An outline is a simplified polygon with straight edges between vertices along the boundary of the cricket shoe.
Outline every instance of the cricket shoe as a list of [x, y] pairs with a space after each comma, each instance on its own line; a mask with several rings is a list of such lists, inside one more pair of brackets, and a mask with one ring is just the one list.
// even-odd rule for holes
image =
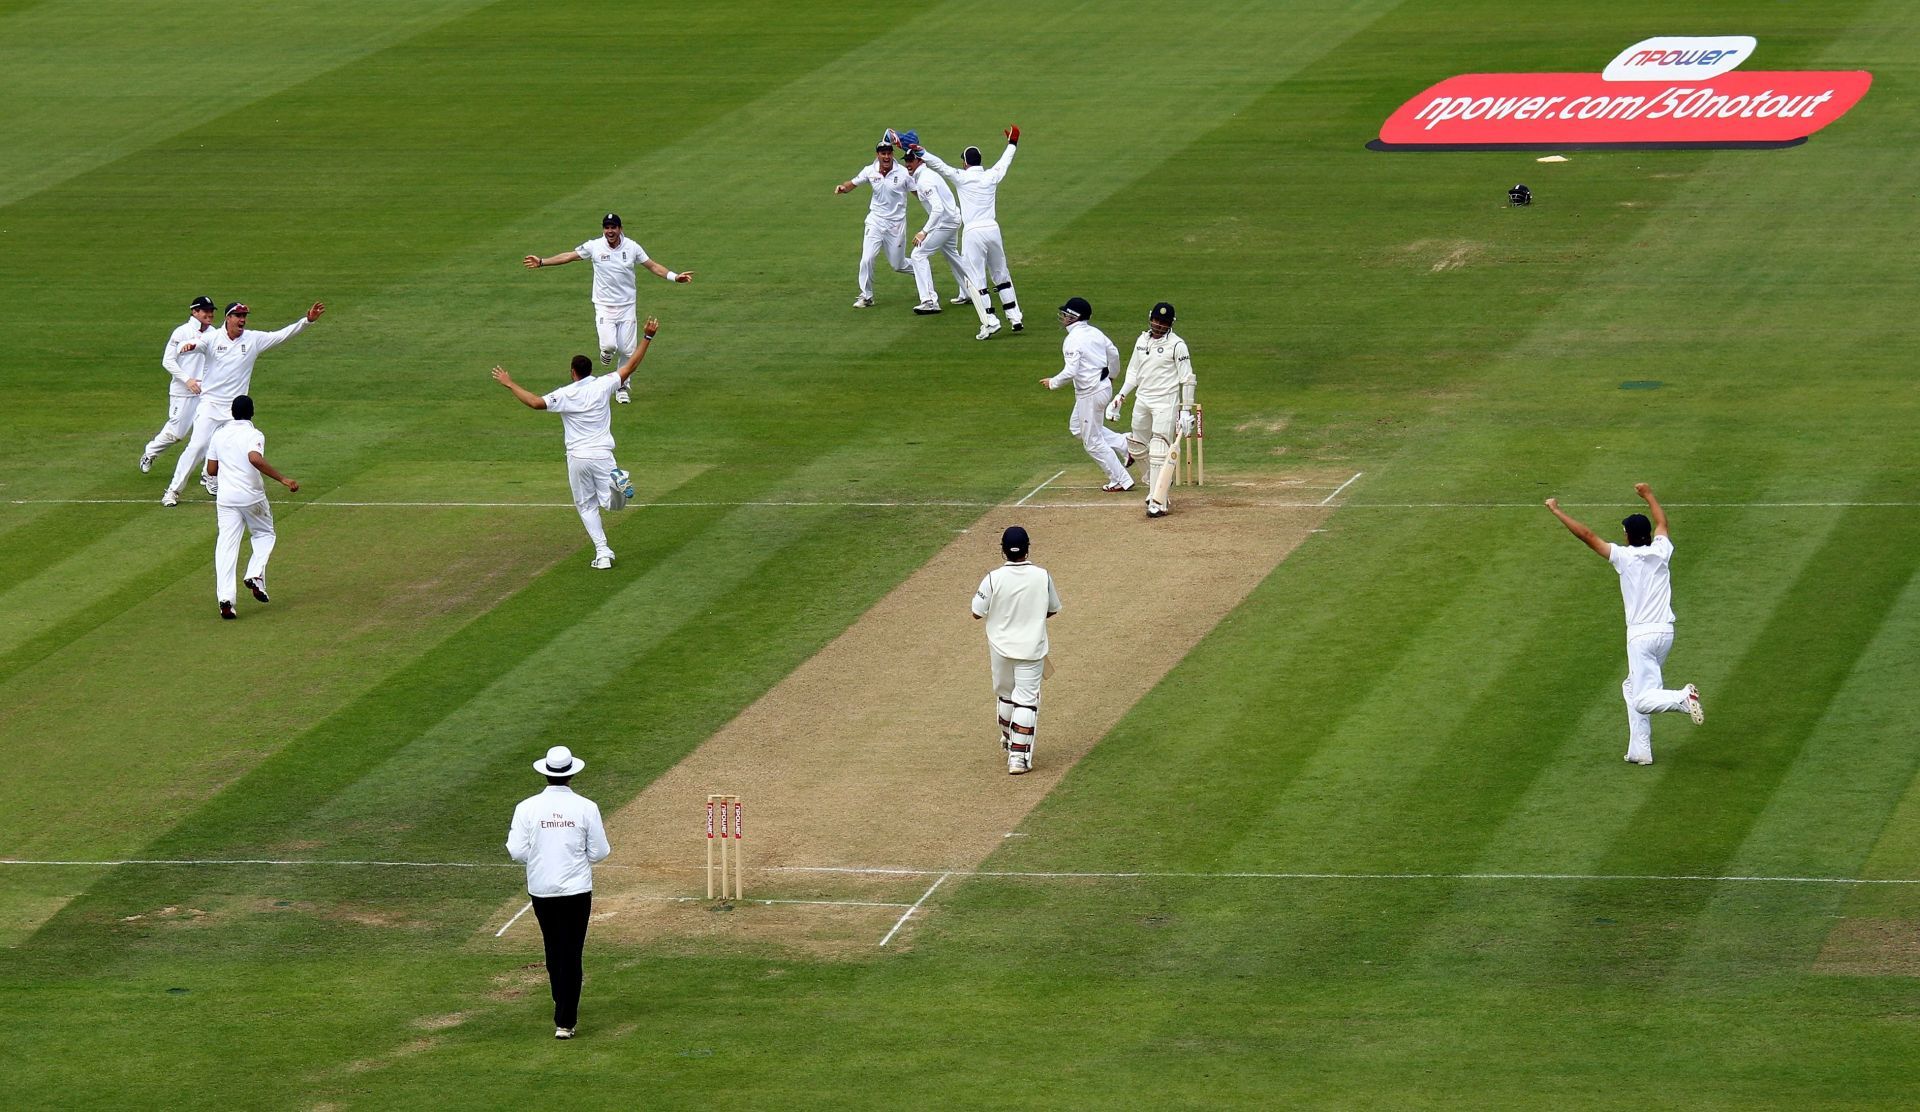
[[1146, 516], [1151, 519], [1164, 517], [1168, 515], [1169, 511], [1167, 507], [1151, 499], [1146, 502]]
[[1011, 323], [1011, 331], [1015, 333], [1021, 333], [1024, 329], [1023, 321], [1017, 320]]
[[612, 568], [614, 560], [614, 555], [611, 551], [597, 555], [589, 567], [596, 570], [607, 570]]
[[615, 400], [618, 404], [628, 404], [632, 401], [629, 389], [623, 386], [616, 391]]
[[1637, 758], [1630, 754], [1625, 757], [1625, 763], [1643, 766], [1648, 766], [1653, 763], [1653, 759], [1649, 756], [1642, 758]]
[[260, 603], [268, 603], [270, 600], [264, 586], [264, 576], [260, 577], [251, 577], [243, 579], [243, 583]]
[[1704, 713], [1697, 688], [1691, 684], [1685, 686], [1685, 696], [1686, 708], [1694, 725], [1704, 724]]
[[1103, 492], [1114, 493], [1127, 492], [1132, 490], [1136, 484], [1130, 478], [1124, 484], [1112, 483], [1105, 484], [1102, 488]]
[[576, 1032], [576, 1028], [570, 1027], [557, 1027], [554, 1036], [555, 1040], [569, 1040], [575, 1037]]
[[237, 616], [232, 602], [223, 600], [219, 603], [220, 617], [224, 620], [235, 620]]
[[628, 471], [615, 467], [611, 472], [611, 479], [614, 489], [627, 499], [635, 498], [635, 488]]
[[1014, 756], [1009, 758], [1008, 765], [1008, 775], [1022, 775], [1031, 771], [1030, 760], [1023, 756]]
[[917, 315], [934, 315], [939, 314], [942, 310], [936, 301], [929, 301], [918, 304], [914, 307], [913, 312]]
[[208, 495], [217, 497], [218, 489], [218, 480], [210, 475], [203, 474], [201, 478], [201, 484]]
[[985, 340], [996, 334], [1002, 327], [1001, 322], [997, 316], [990, 316], [976, 335], [976, 340]]
[[958, 294], [949, 300], [948, 304], [958, 306], [970, 303], [971, 299], [967, 294]]
[[603, 366], [611, 366], [613, 362], [614, 350], [609, 348], [602, 348], [600, 355], [600, 361]]
[[143, 454], [139, 460], [139, 470], [143, 473], [149, 473], [156, 456], [151, 454]]
[[861, 295], [854, 300], [853, 307], [857, 309], [862, 309], [872, 307], [874, 303], [874, 299], [870, 296], [866, 295]]
[[171, 489], [164, 491], [161, 503], [164, 507], [172, 507], [179, 505], [179, 496], [177, 492]]

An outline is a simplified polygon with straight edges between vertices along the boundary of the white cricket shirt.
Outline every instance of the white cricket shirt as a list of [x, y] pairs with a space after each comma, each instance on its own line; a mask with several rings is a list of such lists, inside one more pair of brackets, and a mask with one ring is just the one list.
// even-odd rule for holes
[[511, 858], [526, 865], [528, 894], [540, 897], [573, 895], [593, 890], [591, 865], [604, 859], [611, 853], [597, 804], [562, 785], [549, 785], [544, 791], [517, 804], [505, 845]]
[[603, 235], [588, 241], [575, 248], [575, 253], [593, 266], [592, 302], [596, 307], [616, 311], [633, 309], [637, 301], [636, 268], [647, 262], [650, 257], [639, 244], [623, 234], [619, 247], [609, 247]]
[[198, 349], [207, 353], [202, 370], [201, 412], [219, 421], [231, 420], [231, 402], [237, 395], [250, 393], [250, 381], [258, 355], [301, 332], [310, 322], [303, 316], [279, 331], [265, 333], [244, 328], [237, 338], [229, 338], [224, 326], [214, 328], [200, 338]]
[[947, 184], [937, 173], [915, 173], [909, 172], [910, 189], [919, 200], [928, 217], [924, 230], [930, 231], [942, 227], [959, 227], [961, 218], [959, 209]]
[[972, 613], [984, 619], [989, 646], [1003, 657], [1024, 660], [1036, 660], [1046, 656], [1049, 649], [1046, 618], [1061, 611], [1061, 603], [1049, 573], [1039, 566], [1022, 561], [1008, 563], [988, 573], [981, 583], [971, 603]]
[[251, 462], [248, 453], [259, 452], [264, 459], [264, 434], [249, 420], [230, 420], [215, 431], [209, 441], [207, 456], [218, 463], [216, 503], [220, 506], [248, 506], [266, 500], [265, 477]]
[[1674, 547], [1669, 537], [1656, 535], [1648, 546], [1632, 546], [1622, 543], [1611, 543], [1608, 558], [1619, 576], [1629, 639], [1645, 634], [1673, 632], [1675, 617], [1671, 604], [1670, 561]]
[[963, 167], [957, 170], [943, 162], [929, 151], [924, 151], [926, 164], [953, 182], [965, 225], [968, 229], [997, 224], [996, 204], [998, 187], [1004, 177], [1017, 149], [1017, 145], [1009, 144], [992, 167]]
[[615, 445], [611, 430], [611, 396], [620, 386], [619, 374], [604, 374], [580, 379], [543, 396], [547, 411], [560, 415], [563, 422], [566, 451], [569, 456], [594, 457], [611, 454]]
[[906, 218], [906, 195], [912, 188], [911, 176], [897, 163], [883, 175], [876, 159], [849, 179], [857, 185], [863, 183], [871, 185], [869, 222], [877, 222], [891, 228], [903, 226]]
[[[189, 380], [201, 378], [206, 356], [200, 343], [213, 328], [192, 317], [172, 331], [163, 351], [162, 366], [170, 374], [169, 394], [175, 397], [193, 397], [186, 384]], [[195, 350], [180, 353], [180, 347], [190, 342], [196, 342]]]
[[1117, 348], [1105, 334], [1086, 321], [1075, 321], [1067, 330], [1063, 345], [1064, 370], [1051, 377], [1050, 383], [1056, 387], [1072, 379], [1076, 395], [1094, 393], [1103, 381], [1118, 369], [1119, 356]]
[[1177, 393], [1182, 384], [1192, 377], [1189, 352], [1184, 341], [1171, 331], [1158, 340], [1154, 339], [1149, 331], [1143, 331], [1136, 342], [1126, 370], [1125, 381], [1118, 393], [1123, 397], [1137, 390], [1143, 397], [1162, 398]]

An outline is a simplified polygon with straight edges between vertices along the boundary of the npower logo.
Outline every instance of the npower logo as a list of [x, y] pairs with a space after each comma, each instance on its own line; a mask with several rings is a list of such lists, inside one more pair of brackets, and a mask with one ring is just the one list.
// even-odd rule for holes
[[1602, 73], [1467, 74], [1447, 79], [1421, 92], [1391, 115], [1370, 147], [1379, 150], [1549, 150], [1607, 148], [1774, 148], [1796, 145], [1843, 116], [1866, 94], [1873, 76], [1865, 71], [1735, 71], [1756, 50], [1756, 40], [1749, 36], [1651, 38], [1622, 51]]

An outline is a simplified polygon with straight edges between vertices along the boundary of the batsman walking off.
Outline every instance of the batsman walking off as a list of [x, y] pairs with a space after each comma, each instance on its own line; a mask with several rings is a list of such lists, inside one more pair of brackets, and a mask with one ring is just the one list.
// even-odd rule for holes
[[1678, 689], [1664, 689], [1662, 669], [1673, 644], [1675, 616], [1671, 604], [1670, 561], [1674, 550], [1664, 512], [1647, 483], [1638, 483], [1634, 490], [1646, 503], [1652, 517], [1636, 513], [1622, 520], [1628, 543], [1620, 546], [1601, 539], [1588, 527], [1561, 511], [1556, 498], [1547, 498], [1545, 505], [1566, 528], [1612, 565], [1618, 575], [1625, 610], [1629, 674], [1621, 687], [1628, 711], [1629, 748], [1624, 760], [1637, 765], [1652, 764], [1650, 714], [1685, 710], [1697, 726], [1705, 720], [1698, 691], [1692, 683]]
[[972, 600], [971, 611], [975, 620], [985, 620], [1002, 748], [1006, 751], [1009, 775], [1026, 774], [1032, 767], [1042, 683], [1049, 646], [1046, 621], [1061, 610], [1061, 602], [1048, 571], [1027, 561], [1031, 541], [1025, 528], [1015, 524], [1004, 531], [1000, 546], [1007, 562], [986, 575]]
[[1160, 301], [1150, 311], [1148, 327], [1137, 339], [1121, 387], [1107, 408], [1106, 418], [1116, 420], [1129, 393], [1135, 395], [1127, 452], [1134, 456], [1146, 455], [1149, 461], [1146, 513], [1149, 518], [1165, 517], [1170, 509], [1170, 492], [1176, 461], [1170, 458], [1178, 444], [1178, 437], [1191, 434], [1193, 417], [1189, 408], [1194, 404], [1196, 383], [1186, 342], [1171, 330], [1176, 316], [1173, 304]]

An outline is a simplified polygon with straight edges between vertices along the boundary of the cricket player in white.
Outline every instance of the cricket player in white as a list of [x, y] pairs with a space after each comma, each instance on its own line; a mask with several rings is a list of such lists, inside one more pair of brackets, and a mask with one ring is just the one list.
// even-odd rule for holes
[[1023, 527], [1015, 525], [1005, 530], [1000, 544], [1007, 563], [985, 575], [970, 605], [975, 620], [985, 620], [1002, 746], [1007, 752], [1009, 775], [1021, 775], [1032, 769], [1042, 685], [1049, 648], [1047, 620], [1060, 611], [1061, 602], [1049, 573], [1027, 561], [1031, 540]]
[[[182, 452], [161, 503], [165, 506], [175, 506], [192, 469], [205, 459], [212, 435], [231, 418], [231, 404], [237, 396], [250, 393], [251, 376], [259, 355], [297, 334], [326, 311], [323, 303], [316, 302], [304, 316], [276, 332], [263, 333], [246, 329], [249, 306], [237, 301], [226, 306], [224, 327], [180, 346], [181, 352], [201, 352], [204, 358], [198, 406], [188, 447]], [[201, 479], [209, 494], [217, 494], [217, 481], [210, 473]]]
[[1169, 511], [1173, 469], [1169, 459], [1179, 436], [1191, 433], [1192, 414], [1181, 407], [1194, 404], [1196, 383], [1186, 342], [1172, 331], [1176, 311], [1170, 303], [1160, 301], [1150, 311], [1148, 327], [1136, 341], [1122, 385], [1108, 406], [1106, 418], [1116, 420], [1129, 393], [1135, 395], [1127, 452], [1134, 456], [1146, 455], [1149, 461], [1146, 513], [1149, 518], [1164, 517]]
[[216, 592], [222, 620], [235, 620], [235, 576], [243, 531], [251, 540], [251, 551], [244, 584], [259, 602], [267, 603], [266, 568], [276, 542], [273, 518], [265, 493], [263, 476], [269, 477], [297, 493], [299, 483], [281, 474], [264, 458], [264, 435], [253, 425], [254, 405], [251, 397], [242, 394], [229, 401], [231, 416], [212, 436], [208, 457], [209, 472], [219, 480], [216, 507], [218, 526], [215, 557]]
[[1121, 492], [1133, 489], [1134, 481], [1125, 468], [1132, 463], [1125, 436], [1106, 427], [1103, 420], [1112, 394], [1111, 376], [1118, 368], [1118, 349], [1107, 336], [1090, 324], [1091, 306], [1084, 298], [1072, 297], [1060, 308], [1060, 321], [1067, 334], [1063, 344], [1064, 367], [1058, 374], [1038, 381], [1052, 391], [1071, 380], [1076, 395], [1069, 427], [1070, 434], [1080, 439], [1088, 455], [1099, 465], [1108, 481], [1102, 489], [1107, 492]]
[[1629, 674], [1622, 686], [1629, 722], [1628, 764], [1652, 764], [1650, 714], [1685, 710], [1697, 726], [1705, 720], [1698, 691], [1692, 683], [1678, 689], [1664, 689], [1662, 669], [1673, 643], [1675, 617], [1671, 604], [1670, 561], [1674, 550], [1664, 512], [1647, 484], [1638, 482], [1633, 489], [1645, 501], [1652, 517], [1635, 513], [1622, 521], [1628, 541], [1624, 546], [1600, 539], [1592, 530], [1563, 512], [1554, 497], [1544, 503], [1567, 529], [1610, 563], [1619, 576], [1625, 612]]
[[944, 256], [961, 289], [971, 291], [970, 298], [981, 323], [975, 339], [987, 339], [1002, 327], [998, 317], [992, 314], [978, 278], [970, 272], [959, 251], [961, 224], [959, 209], [947, 184], [937, 174], [920, 172], [925, 160], [922, 151], [909, 147], [903, 159], [913, 191], [927, 214], [927, 224], [913, 237], [915, 246], [909, 259], [921, 299], [914, 312], [921, 315], [936, 314], [942, 311], [933, 277], [931, 259], [936, 252]]
[[[691, 283], [694, 271], [674, 272], [651, 258], [640, 244], [624, 236], [621, 217], [609, 211], [603, 218], [603, 236], [588, 240], [571, 251], [549, 257], [527, 254], [522, 262], [529, 270], [561, 265], [584, 259], [591, 262], [593, 271], [592, 294], [601, 364], [610, 367], [617, 358], [623, 362], [636, 350], [638, 328], [636, 267], [643, 267], [671, 283]], [[630, 393], [624, 385], [614, 395], [619, 404], [630, 403]]]
[[904, 169], [895, 164], [891, 141], [882, 141], [876, 148], [875, 161], [835, 187], [835, 195], [847, 194], [865, 183], [871, 187], [870, 208], [866, 219], [861, 260], [858, 272], [860, 292], [853, 305], [856, 310], [874, 305], [873, 273], [874, 262], [884, 250], [892, 269], [903, 274], [912, 271], [905, 258], [906, 197], [911, 188], [911, 179]]
[[204, 354], [197, 346], [182, 356], [180, 349], [185, 345], [191, 344], [213, 327], [215, 306], [209, 297], [197, 296], [190, 302], [190, 318], [173, 330], [164, 348], [161, 363], [170, 376], [168, 419], [143, 450], [138, 465], [142, 473], [148, 473], [156, 458], [166, 447], [190, 436], [198, 403]]
[[957, 171], [930, 152], [924, 152], [926, 164], [954, 183], [964, 223], [963, 256], [970, 271], [984, 282], [991, 282], [1014, 333], [1023, 331], [1023, 313], [1019, 307], [1007, 263], [997, 215], [997, 191], [1015, 155], [1020, 136], [1019, 127], [1010, 125], [1004, 132], [1008, 145], [992, 168], [983, 168], [980, 149], [970, 146], [963, 152], [964, 166]]
[[650, 317], [634, 350], [614, 374], [592, 377], [592, 360], [578, 355], [572, 361], [573, 382], [541, 397], [516, 384], [500, 365], [492, 369], [492, 377], [530, 408], [558, 414], [562, 417], [570, 483], [576, 508], [596, 551], [590, 568], [604, 570], [612, 567], [614, 559], [601, 519], [601, 510], [623, 510], [630, 487], [624, 474], [614, 465], [610, 399], [615, 390], [624, 388], [634, 371], [644, 358], [658, 330], [660, 322]]

